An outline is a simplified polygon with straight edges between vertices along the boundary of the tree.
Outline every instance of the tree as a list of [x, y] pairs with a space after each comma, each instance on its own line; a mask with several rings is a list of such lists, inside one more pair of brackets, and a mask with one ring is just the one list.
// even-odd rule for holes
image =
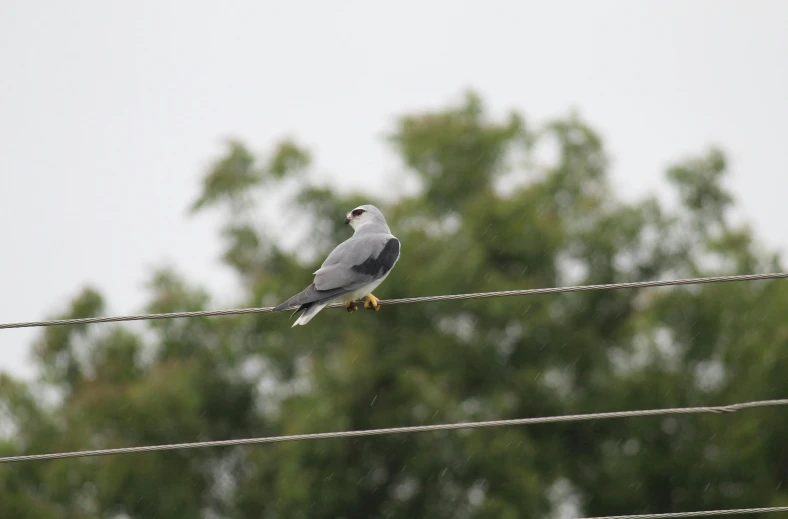
[[[305, 327], [290, 329], [284, 314], [151, 321], [137, 327], [100, 325], [44, 329], [34, 349], [43, 380], [31, 386], [3, 375], [0, 407], [8, 417], [9, 433], [0, 445], [3, 455], [602, 411], [725, 403], [787, 396], [788, 288], [778, 281], [399, 305], [350, 315], [327, 309]], [[241, 279], [246, 291], [238, 304], [276, 304], [306, 285], [323, 256], [350, 232], [341, 224], [344, 213], [361, 201], [381, 206], [402, 245], [402, 259], [377, 294], [383, 298], [780, 270], [779, 258], [759, 246], [752, 230], [731, 223], [732, 195], [724, 188], [725, 156], [719, 149], [678, 162], [666, 175], [681, 203], [672, 208], [654, 197], [628, 202], [617, 197], [608, 174], [608, 160], [599, 136], [576, 114], [532, 128], [519, 113], [496, 122], [477, 95], [470, 93], [459, 103], [440, 110], [399, 117], [389, 143], [422, 186], [414, 197], [378, 200], [360, 193], [344, 196], [320, 185], [294, 189], [294, 179], [311, 165], [310, 153], [289, 139], [278, 144], [267, 157], [259, 158], [235, 141], [206, 175], [194, 211], [218, 210], [225, 215], [223, 260]], [[778, 410], [757, 410], [731, 415], [632, 419], [164, 452], [0, 466], [0, 504], [13, 517], [191, 518], [356, 517], [543, 517], [569, 501], [590, 515], [788, 504], [788, 452], [783, 446], [788, 417]], [[149, 312], [207, 309], [212, 302], [205, 290], [167, 269], [151, 273]], [[294, 199], [283, 205], [284, 216], [314, 230], [289, 249], [256, 217], [262, 203], [275, 203], [295, 190]], [[104, 297], [86, 288], [58, 318], [101, 315]], [[552, 162], [540, 161], [542, 146], [557, 150]], [[41, 403], [43, 389], [58, 395], [54, 403]]]

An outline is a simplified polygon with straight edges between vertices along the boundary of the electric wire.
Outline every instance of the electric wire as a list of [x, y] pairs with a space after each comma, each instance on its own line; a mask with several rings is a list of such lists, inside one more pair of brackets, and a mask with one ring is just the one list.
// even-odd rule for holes
[[[0, 457], [0, 464], [47, 460], [88, 457], [160, 451], [244, 445], [339, 438], [376, 436], [381, 435], [522, 425], [634, 417], [733, 412], [746, 409], [788, 405], [788, 399], [747, 402], [722, 406], [693, 407], [596, 413], [459, 423], [320, 433], [158, 445]], [[788, 272], [700, 278], [561, 287], [405, 298], [378, 301], [382, 305], [403, 304], [452, 300], [460, 300], [556, 293], [700, 284], [724, 282], [778, 279], [788, 277]], [[68, 319], [0, 324], [0, 329], [35, 327], [194, 317], [203, 317], [274, 312], [274, 307], [261, 307], [224, 310], [218, 310]], [[764, 507], [758, 508], [648, 514], [587, 517], [583, 519], [664, 519], [763, 513], [788, 512], [788, 507]], [[333, 303], [328, 308], [343, 307], [342, 303]]]
[[[752, 281], [788, 278], [788, 273], [768, 273], [764, 274], [754, 274], [682, 279], [633, 282], [593, 285], [589, 285], [513, 290], [449, 295], [426, 296], [384, 300], [378, 301], [382, 305], [392, 305], [454, 300], [461, 300], [546, 294], [618, 289], [659, 287], [741, 281]], [[260, 307], [219, 310], [213, 310], [101, 317], [94, 317], [39, 321], [19, 322], [0, 324], [0, 329], [40, 327], [147, 320], [221, 316], [274, 312], [274, 307]], [[333, 303], [326, 308], [344, 307], [343, 303]], [[281, 311], [293, 310], [289, 308]]]
[[747, 402], [720, 406], [689, 407], [593, 413], [487, 421], [386, 428], [376, 429], [317, 433], [225, 440], [143, 446], [66, 452], [61, 452], [0, 457], [0, 464], [30, 461], [61, 459], [173, 450], [218, 447], [324, 439], [373, 436], [422, 432], [524, 425], [634, 417], [718, 413], [732, 413], [740, 410], [788, 405], [788, 399]]
[[664, 519], [693, 517], [712, 516], [729, 515], [782, 512], [788, 512], [788, 506], [781, 506], [777, 507], [767, 507], [759, 508], [737, 509], [717, 510], [686, 512], [664, 513], [654, 514], [632, 515], [601, 516], [595, 517], [587, 517], [581, 519]]

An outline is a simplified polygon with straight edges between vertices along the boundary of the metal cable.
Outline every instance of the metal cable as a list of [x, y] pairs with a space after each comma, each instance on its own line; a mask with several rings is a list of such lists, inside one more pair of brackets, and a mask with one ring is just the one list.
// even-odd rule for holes
[[[788, 278], [788, 273], [770, 273], [764, 274], [739, 275], [673, 280], [650, 281], [592, 285], [514, 290], [490, 292], [417, 297], [383, 300], [378, 301], [382, 305], [404, 304], [452, 300], [460, 300], [556, 293], [562, 293], [630, 288], [640, 288], [740, 281], [749, 281]], [[37, 327], [130, 321], [235, 315], [258, 313], [269, 313], [274, 311], [273, 307], [181, 312], [103, 317], [96, 317], [23, 322], [0, 324], [0, 329]], [[326, 308], [344, 307], [343, 303], [333, 303]]]
[[780, 507], [769, 507], [741, 509], [715, 510], [706, 511], [684, 512], [668, 513], [635, 515], [626, 515], [591, 517], [581, 519], [661, 519], [712, 516], [742, 514], [767, 513], [780, 512], [788, 512], [788, 506], [782, 506]]
[[632, 417], [734, 412], [746, 409], [788, 405], [788, 399], [756, 401], [720, 406], [694, 407], [609, 412], [515, 419], [415, 426], [364, 430], [304, 434], [281, 436], [157, 445], [68, 452], [0, 457], [0, 464], [27, 461], [45, 460], [146, 452], [242, 445], [337, 438], [360, 437], [434, 431], [484, 428], [493, 427], [593, 420]]

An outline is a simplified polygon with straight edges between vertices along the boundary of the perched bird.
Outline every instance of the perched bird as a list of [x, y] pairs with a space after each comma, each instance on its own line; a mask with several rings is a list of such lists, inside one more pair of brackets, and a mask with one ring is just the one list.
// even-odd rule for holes
[[346, 215], [345, 224], [349, 224], [354, 230], [354, 235], [336, 247], [316, 272], [314, 282], [301, 292], [276, 307], [274, 312], [294, 307], [298, 307], [293, 315], [303, 312], [292, 326], [304, 325], [326, 306], [334, 301], [343, 301], [349, 313], [357, 310], [358, 306], [355, 301], [365, 297], [364, 307], [378, 311], [380, 307], [379, 301], [372, 293], [386, 278], [400, 257], [400, 242], [391, 232], [381, 211], [373, 205], [362, 205], [352, 210]]

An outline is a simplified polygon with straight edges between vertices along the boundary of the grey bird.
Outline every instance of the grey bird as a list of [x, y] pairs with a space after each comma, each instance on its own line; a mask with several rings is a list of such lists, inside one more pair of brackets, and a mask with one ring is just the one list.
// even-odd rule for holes
[[357, 310], [358, 306], [355, 301], [365, 297], [364, 307], [378, 311], [380, 307], [379, 301], [372, 293], [387, 277], [400, 257], [400, 242], [391, 232], [381, 211], [373, 205], [361, 205], [346, 214], [345, 224], [354, 228], [354, 235], [339, 245], [332, 251], [318, 270], [314, 272], [315, 278], [313, 283], [301, 292], [274, 308], [274, 311], [297, 307], [293, 315], [303, 312], [292, 326], [304, 325], [326, 306], [334, 301], [343, 301], [349, 313]]

